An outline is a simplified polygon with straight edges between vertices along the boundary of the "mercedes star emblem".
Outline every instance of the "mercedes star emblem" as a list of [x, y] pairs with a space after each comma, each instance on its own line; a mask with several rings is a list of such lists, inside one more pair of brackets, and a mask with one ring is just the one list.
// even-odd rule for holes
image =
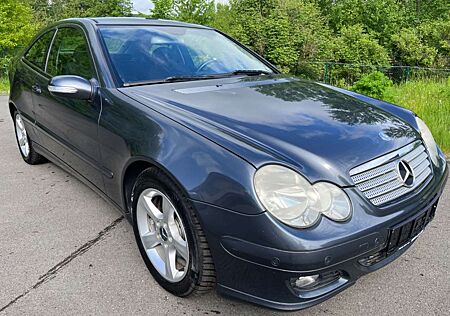
[[411, 167], [408, 163], [408, 162], [407, 162], [403, 160], [399, 161], [397, 166], [397, 170], [399, 177], [400, 180], [405, 186], [410, 187], [414, 184], [415, 178], [413, 171]]

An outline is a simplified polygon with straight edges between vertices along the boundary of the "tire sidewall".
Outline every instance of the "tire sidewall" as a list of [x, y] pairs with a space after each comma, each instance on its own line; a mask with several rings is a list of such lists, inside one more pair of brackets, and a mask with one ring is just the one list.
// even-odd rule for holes
[[[17, 132], [17, 128], [16, 123], [17, 125], [16, 118], [18, 115], [21, 116], [19, 112], [16, 110], [15, 110], [13, 115], [14, 129], [15, 137], [19, 152], [21, 156], [25, 162], [30, 163], [30, 158], [32, 153], [32, 149], [30, 139], [28, 135], [28, 131], [25, 132], [27, 132], [27, 136], [29, 147], [29, 151], [28, 156], [24, 156], [23, 152], [22, 152], [18, 138]], [[22, 122], [24, 122], [23, 119], [22, 117]]]
[[[192, 228], [194, 227], [189, 213], [191, 210], [184, 199], [182, 194], [175, 184], [167, 178], [164, 182], [155, 178], [149, 171], [145, 171], [138, 178], [132, 192], [132, 221], [135, 238], [142, 257], [151, 274], [160, 285], [168, 291], [178, 296], [187, 296], [193, 291], [198, 280], [199, 270], [199, 259], [198, 238]], [[140, 236], [136, 219], [136, 215], [137, 203], [142, 192], [149, 188], [153, 188], [158, 190], [167, 196], [175, 207], [184, 227], [187, 239], [189, 250], [189, 260], [188, 271], [182, 280], [174, 283], [170, 282], [163, 277], [159, 273], [154, 267], [147, 255]]]

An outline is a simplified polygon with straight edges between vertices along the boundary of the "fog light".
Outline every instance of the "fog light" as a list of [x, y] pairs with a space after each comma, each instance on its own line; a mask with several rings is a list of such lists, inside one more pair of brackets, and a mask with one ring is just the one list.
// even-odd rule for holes
[[319, 274], [315, 274], [317, 275], [303, 276], [298, 278], [295, 282], [295, 287], [299, 288], [299, 289], [303, 288], [312, 287], [317, 283], [319, 278]]

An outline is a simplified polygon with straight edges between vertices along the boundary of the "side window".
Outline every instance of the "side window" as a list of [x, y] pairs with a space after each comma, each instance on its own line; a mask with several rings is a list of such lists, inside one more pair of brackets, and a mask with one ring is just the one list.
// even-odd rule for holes
[[26, 59], [33, 64], [38, 67], [42, 70], [44, 70], [48, 49], [50, 45], [54, 32], [55, 31], [49, 31], [41, 36], [33, 45], [27, 52], [25, 55], [25, 59]]
[[51, 49], [47, 67], [47, 71], [51, 76], [66, 75], [76, 75], [88, 79], [95, 77], [95, 73], [87, 42], [84, 34], [80, 29], [72, 28], [60, 28], [57, 33]]

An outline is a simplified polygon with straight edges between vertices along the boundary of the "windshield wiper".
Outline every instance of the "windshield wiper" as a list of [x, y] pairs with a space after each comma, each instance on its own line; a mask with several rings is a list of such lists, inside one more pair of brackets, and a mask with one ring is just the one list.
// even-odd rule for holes
[[273, 74], [272, 72], [261, 70], [250, 70], [240, 69], [242, 70], [237, 70], [227, 73], [198, 76], [171, 76], [163, 79], [151, 80], [132, 82], [128, 82], [123, 84], [124, 87], [128, 87], [144, 85], [160, 84], [165, 83], [181, 82], [201, 80], [215, 79], [222, 78], [230, 76], [239, 75], [255, 76], [260, 75], [266, 75]]
[[165, 83], [182, 82], [200, 80], [216, 79], [221, 77], [221, 75], [208, 75], [204, 76], [172, 76], [162, 79], [152, 80], [142, 81], [132, 82], [128, 82], [123, 84], [124, 87], [128, 87], [144, 85], [160, 84]]
[[236, 70], [232, 72], [228, 73], [231, 75], [246, 75], [250, 76], [265, 75], [274, 74], [271, 72], [262, 70], [240, 69], [241, 70]]

